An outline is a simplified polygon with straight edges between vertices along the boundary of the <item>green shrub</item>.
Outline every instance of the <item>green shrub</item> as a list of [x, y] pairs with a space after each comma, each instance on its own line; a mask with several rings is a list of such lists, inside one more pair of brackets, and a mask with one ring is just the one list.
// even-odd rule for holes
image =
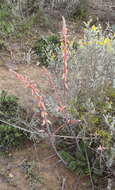
[[75, 9], [77, 10], [75, 10], [71, 13], [71, 17], [69, 18], [76, 20], [74, 19], [87, 20], [89, 14], [88, 13], [88, 9], [87, 2], [84, 0], [80, 0], [80, 5]]
[[[25, 127], [25, 125], [23, 123], [23, 119], [25, 119], [23, 115], [24, 113], [24, 109], [19, 106], [18, 99], [16, 96], [11, 95], [7, 95], [7, 92], [3, 91], [2, 91], [0, 95], [0, 150], [1, 150], [5, 151], [10, 149], [11, 148], [16, 147], [21, 144], [22, 144], [27, 140], [27, 136], [25, 133], [11, 125], [20, 124], [21, 127]], [[7, 124], [8, 122], [9, 124], [9, 125]]]
[[37, 18], [38, 20], [37, 15], [36, 13], [35, 15], [31, 15], [27, 18], [24, 20], [21, 21], [23, 22], [19, 22], [17, 29], [18, 33], [21, 35], [25, 34], [26, 33], [33, 27], [34, 27], [34, 26], [37, 22]]
[[0, 7], [0, 34], [1, 36], [5, 35], [9, 35], [10, 33], [14, 32], [14, 28], [15, 30], [14, 25], [15, 19], [13, 15], [10, 7], [3, 4], [1, 4]]
[[44, 37], [43, 37], [39, 39], [38, 40], [35, 45], [34, 49], [36, 54], [39, 56], [39, 60], [41, 65], [48, 66], [50, 61], [52, 60], [50, 59], [52, 59], [56, 60], [57, 56], [57, 52], [56, 49], [59, 48], [60, 48], [60, 43], [61, 45], [59, 37], [56, 35], [50, 35], [52, 36]]
[[0, 94], [0, 119], [5, 119], [6, 121], [13, 122], [17, 121], [18, 123], [18, 120], [20, 124], [21, 123], [21, 119], [24, 120], [22, 119], [29, 121], [30, 118], [27, 116], [27, 112], [26, 108], [22, 107], [19, 103], [18, 101], [19, 99], [14, 95], [7, 95], [9, 94], [5, 91], [2, 91]]
[[14, 127], [3, 124], [0, 124], [0, 151], [7, 151], [13, 148], [15, 148], [19, 146], [19, 145], [23, 145], [26, 140], [27, 142], [27, 137], [23, 132], [18, 129], [14, 128]]
[[4, 40], [0, 39], [0, 50], [7, 48], [5, 47], [5, 43]]
[[[54, 67], [59, 64], [63, 62], [63, 54], [62, 50], [63, 46], [63, 42], [61, 42], [59, 36], [55, 35], [50, 35], [52, 36], [42, 37], [39, 39], [38, 40], [35, 45], [33, 49], [34, 49], [35, 53], [38, 55], [40, 63], [40, 65], [52, 67]], [[76, 41], [70, 40], [70, 44], [67, 44], [70, 46], [68, 46], [70, 50], [71, 51], [75, 52], [76, 51], [78, 47], [78, 43]], [[62, 64], [61, 64], [62, 66], [64, 65]]]
[[5, 117], [6, 116], [10, 118], [12, 117], [16, 117], [16, 116], [18, 109], [19, 105], [18, 104], [18, 98], [16, 96], [12, 95], [7, 95], [7, 92], [6, 91], [2, 91], [0, 95], [0, 115], [1, 117]]
[[[75, 126], [71, 125], [71, 129], [67, 128], [67, 133], [65, 134], [64, 129], [60, 130], [60, 135], [69, 135], [67, 136], [74, 134], [74, 136], [79, 137], [77, 143], [72, 140], [71, 141], [66, 139], [62, 141], [58, 144], [58, 148], [61, 149], [60, 154], [67, 163], [67, 167], [73, 171], [78, 173], [82, 175], [87, 174], [92, 176], [93, 182], [99, 189], [101, 182], [97, 184], [97, 179], [102, 179], [107, 178], [112, 175], [115, 171], [114, 167], [115, 153], [115, 128], [114, 124], [115, 102], [115, 88], [108, 88], [101, 94], [97, 91], [97, 98], [92, 98], [90, 102], [87, 103], [82, 96], [70, 103], [70, 108], [69, 110], [72, 115], [78, 119], [78, 118], [82, 121], [80, 125]], [[71, 132], [72, 129], [72, 134]], [[102, 147], [102, 152], [101, 150]]]
[[[88, 146], [87, 146], [82, 142], [84, 141], [80, 141], [79, 146], [79, 150], [76, 149], [76, 152], [72, 152], [72, 150], [64, 150], [60, 151], [60, 154], [63, 159], [63, 160], [67, 162], [67, 168], [74, 172], [78, 174], [79, 173], [80, 175], [84, 175], [89, 173], [88, 168], [86, 157], [85, 152], [85, 148], [88, 148]], [[93, 158], [93, 152], [91, 155], [91, 151], [88, 153], [90, 153], [90, 157], [92, 156], [92, 160]]]

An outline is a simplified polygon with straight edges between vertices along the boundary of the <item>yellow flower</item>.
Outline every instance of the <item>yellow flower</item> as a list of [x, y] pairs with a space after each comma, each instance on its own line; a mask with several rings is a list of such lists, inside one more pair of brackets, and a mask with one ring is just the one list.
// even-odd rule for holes
[[97, 29], [97, 28], [94, 24], [91, 29], [93, 30], [91, 31], [96, 31]]
[[105, 38], [104, 40], [104, 44], [109, 44], [110, 43], [110, 39], [109, 38]]
[[87, 47], [88, 43], [89, 42], [84, 41], [83, 43], [84, 47], [86, 45]]
[[104, 42], [103, 41], [99, 41], [99, 45], [103, 46], [104, 44]]
[[54, 53], [53, 53], [51, 57], [52, 60], [55, 60], [56, 56]]
[[96, 40], [93, 42], [97, 45], [100, 43], [98, 42], [100, 41]]

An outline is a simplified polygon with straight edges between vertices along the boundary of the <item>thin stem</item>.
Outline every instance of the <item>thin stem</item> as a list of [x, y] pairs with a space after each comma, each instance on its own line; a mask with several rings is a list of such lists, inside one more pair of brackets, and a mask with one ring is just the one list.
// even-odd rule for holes
[[[91, 184], [92, 186], [92, 190], [94, 190], [94, 186], [92, 177], [90, 164], [88, 156], [86, 149], [85, 147], [85, 153], [88, 166], [90, 177]], [[84, 144], [84, 146], [85, 146], [85, 145]]]
[[[24, 131], [28, 133], [34, 134], [42, 137], [47, 137], [45, 138], [49, 137], [48, 132], [47, 134], [44, 130], [40, 130], [37, 132], [35, 131], [31, 131], [27, 129], [20, 127], [14, 124], [12, 124], [3, 120], [0, 119], [0, 122], [4, 123], [10, 126], [18, 129]], [[56, 135], [52, 134], [49, 136], [56, 138], [72, 139], [76, 139], [89, 140], [90, 138], [90, 137], [86, 137], [80, 136], [82, 137], [78, 136], [70, 136]], [[91, 138], [95, 139], [95, 137], [93, 137]]]

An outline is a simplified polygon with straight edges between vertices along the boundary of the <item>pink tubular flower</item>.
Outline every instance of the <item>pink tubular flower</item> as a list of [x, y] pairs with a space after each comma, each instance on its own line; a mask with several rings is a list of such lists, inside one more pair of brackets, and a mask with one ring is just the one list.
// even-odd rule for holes
[[66, 107], [67, 106], [60, 105], [62, 106], [58, 106], [57, 111], [63, 113], [65, 111]]
[[101, 145], [96, 149], [99, 151], [103, 152], [106, 148], [102, 145]]
[[66, 18], [62, 17], [63, 23], [62, 33], [63, 37], [63, 41], [64, 45], [63, 52], [64, 66], [63, 76], [62, 77], [64, 81], [64, 88], [67, 89], [68, 89], [67, 80], [68, 68], [67, 67], [68, 53], [68, 44], [67, 33], [67, 29], [65, 19]]
[[47, 116], [48, 114], [46, 110], [46, 106], [45, 105], [43, 96], [40, 95], [40, 91], [37, 89], [37, 85], [35, 84], [31, 81], [27, 77], [20, 74], [12, 70], [12, 71], [20, 81], [22, 81], [26, 88], [30, 88], [32, 92], [32, 95], [35, 95], [35, 97], [37, 100], [37, 104], [41, 114], [41, 117], [43, 121], [42, 125], [45, 125], [50, 124], [52, 123], [48, 120]]
[[77, 120], [73, 119], [74, 120], [70, 119], [67, 121], [67, 124], [72, 125], [76, 124], [80, 122], [81, 122], [81, 120]]

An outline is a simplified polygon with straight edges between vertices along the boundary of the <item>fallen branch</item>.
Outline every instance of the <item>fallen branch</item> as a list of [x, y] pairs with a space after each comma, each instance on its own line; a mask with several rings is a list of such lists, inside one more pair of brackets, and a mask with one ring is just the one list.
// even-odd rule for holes
[[[34, 131], [31, 131], [27, 129], [20, 127], [14, 124], [12, 124], [3, 120], [0, 119], [0, 122], [4, 123], [12, 127], [16, 128], [25, 132], [37, 135], [41, 137], [47, 137], [45, 138], [49, 137], [49, 134], [47, 133], [43, 130], [39, 130], [38, 132]], [[71, 139], [79, 139], [86, 140], [90, 139], [90, 137], [86, 137], [80, 136], [82, 137], [78, 136], [67, 136], [59, 135], [51, 134], [51, 137], [56, 138], [61, 138], [68, 139], [66, 138]], [[95, 139], [95, 137], [92, 137], [92, 139]]]

